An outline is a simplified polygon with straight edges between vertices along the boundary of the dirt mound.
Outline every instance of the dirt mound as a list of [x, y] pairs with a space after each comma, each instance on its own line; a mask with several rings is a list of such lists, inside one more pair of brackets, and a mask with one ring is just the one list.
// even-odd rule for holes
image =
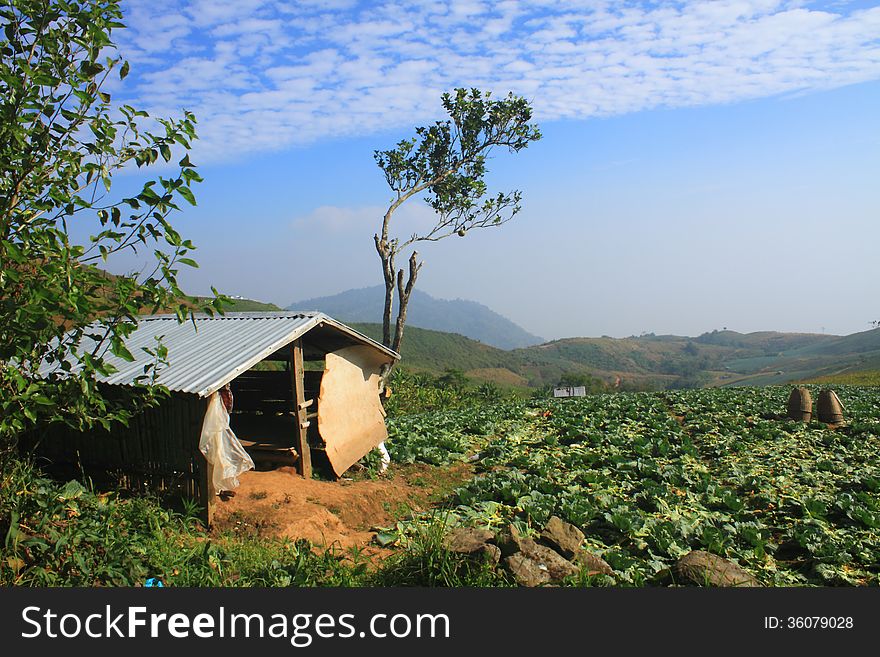
[[374, 527], [388, 525], [416, 510], [423, 510], [470, 476], [470, 468], [463, 464], [441, 469], [419, 464], [406, 466], [393, 466], [385, 476], [375, 479], [327, 481], [302, 479], [291, 466], [263, 472], [250, 471], [243, 474], [234, 497], [217, 502], [214, 517], [215, 531], [232, 530], [237, 532], [308, 540], [319, 548], [347, 551], [353, 548], [366, 549], [367, 556], [380, 556], [389, 552], [370, 545], [375, 532], [369, 530]]

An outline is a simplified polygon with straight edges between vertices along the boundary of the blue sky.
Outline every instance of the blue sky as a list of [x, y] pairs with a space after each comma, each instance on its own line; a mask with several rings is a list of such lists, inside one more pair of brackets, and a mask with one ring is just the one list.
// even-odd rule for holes
[[[113, 96], [167, 117], [187, 108], [198, 116], [200, 139], [192, 155], [206, 181], [196, 189], [199, 205], [179, 215], [176, 223], [197, 244], [200, 269], [184, 275], [185, 287], [198, 294], [215, 285], [223, 291], [286, 305], [297, 300], [381, 282], [371, 237], [391, 196], [371, 153], [391, 147], [418, 126], [441, 118], [439, 94], [460, 85], [520, 94], [532, 101], [545, 138], [516, 155], [500, 153], [490, 163], [490, 188], [523, 190], [523, 212], [506, 226], [420, 248], [426, 261], [418, 287], [436, 296], [469, 298], [484, 303], [542, 337], [655, 333], [697, 334], [716, 328], [847, 333], [867, 329], [877, 316], [880, 228], [880, 8], [877, 3], [748, 1], [732, 2], [446, 2], [412, 3], [212, 1], [188, 3], [125, 1], [127, 29], [116, 36], [133, 72]], [[401, 235], [432, 219], [424, 206], [413, 200], [397, 214]]]

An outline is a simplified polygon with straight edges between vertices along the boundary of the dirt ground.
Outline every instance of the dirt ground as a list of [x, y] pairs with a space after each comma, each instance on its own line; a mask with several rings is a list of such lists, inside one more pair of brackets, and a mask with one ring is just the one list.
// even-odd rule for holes
[[385, 557], [389, 552], [372, 543], [375, 532], [373, 528], [387, 526], [417, 510], [427, 509], [472, 475], [471, 468], [463, 463], [444, 468], [415, 464], [391, 466], [386, 474], [376, 479], [358, 477], [344, 478], [338, 481], [307, 480], [298, 475], [294, 467], [283, 467], [269, 471], [250, 471], [243, 474], [234, 497], [217, 501], [214, 516], [214, 531], [232, 530], [237, 533], [307, 539], [320, 549], [335, 548], [345, 552], [355, 548], [370, 559]]

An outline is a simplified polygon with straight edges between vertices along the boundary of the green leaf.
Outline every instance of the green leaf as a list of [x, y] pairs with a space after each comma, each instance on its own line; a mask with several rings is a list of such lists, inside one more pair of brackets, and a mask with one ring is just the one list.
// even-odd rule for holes
[[80, 483], [75, 480], [70, 480], [64, 486], [58, 496], [60, 500], [71, 500], [79, 497], [86, 492], [84, 487]]
[[396, 533], [380, 531], [375, 536], [375, 541], [382, 547], [386, 547], [393, 544], [398, 540], [398, 536]]
[[197, 205], [195, 197], [192, 191], [187, 187], [183, 186], [178, 189], [178, 192], [193, 206]]

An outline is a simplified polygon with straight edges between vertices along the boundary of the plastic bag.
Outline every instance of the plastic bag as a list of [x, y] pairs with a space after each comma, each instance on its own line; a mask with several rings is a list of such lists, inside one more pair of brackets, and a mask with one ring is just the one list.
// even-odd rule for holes
[[230, 428], [229, 417], [219, 394], [215, 392], [211, 395], [202, 428], [199, 448], [213, 468], [212, 482], [215, 492], [234, 489], [239, 486], [238, 475], [255, 467], [254, 463]]
[[383, 440], [377, 447], [381, 455], [379, 471], [380, 474], [384, 473], [387, 469], [391, 462], [390, 454], [387, 449]]

